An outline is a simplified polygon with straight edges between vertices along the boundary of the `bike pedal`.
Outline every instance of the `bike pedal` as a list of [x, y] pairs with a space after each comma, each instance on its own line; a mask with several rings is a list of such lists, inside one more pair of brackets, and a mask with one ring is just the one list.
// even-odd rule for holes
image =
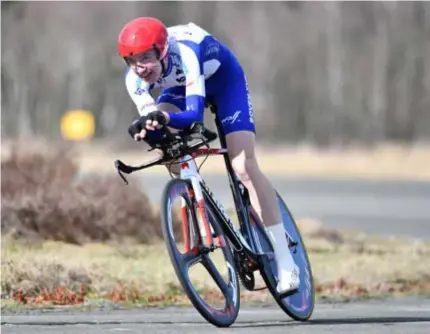
[[282, 294], [278, 293], [279, 298], [282, 299], [290, 296], [296, 294], [299, 290], [299, 288], [296, 289], [292, 290], [291, 290], [287, 292], [283, 293]]

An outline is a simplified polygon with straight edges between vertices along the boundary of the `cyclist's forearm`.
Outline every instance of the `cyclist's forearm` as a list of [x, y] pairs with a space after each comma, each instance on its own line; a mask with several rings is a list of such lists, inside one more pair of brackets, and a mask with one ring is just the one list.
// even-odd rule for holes
[[200, 96], [191, 96], [187, 98], [187, 110], [180, 112], [168, 112], [169, 118], [168, 125], [174, 128], [185, 128], [189, 126], [194, 122], [202, 122], [204, 117], [203, 118], [204, 110], [204, 97]]

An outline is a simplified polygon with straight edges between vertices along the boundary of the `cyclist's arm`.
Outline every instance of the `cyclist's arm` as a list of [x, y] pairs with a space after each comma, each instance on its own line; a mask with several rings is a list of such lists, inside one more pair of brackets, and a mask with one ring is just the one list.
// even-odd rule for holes
[[139, 114], [141, 116], [148, 114], [149, 112], [157, 110], [156, 104], [154, 99], [149, 92], [149, 86], [143, 82], [137, 77], [131, 69], [127, 74], [126, 79], [126, 85], [128, 93], [132, 100], [135, 104]]
[[186, 79], [186, 110], [178, 113], [174, 112], [168, 112], [169, 116], [169, 126], [176, 128], [185, 128], [189, 126], [194, 122], [203, 120], [205, 101], [205, 79], [202, 66], [195, 52], [188, 46], [178, 42], [183, 64], [183, 68]]

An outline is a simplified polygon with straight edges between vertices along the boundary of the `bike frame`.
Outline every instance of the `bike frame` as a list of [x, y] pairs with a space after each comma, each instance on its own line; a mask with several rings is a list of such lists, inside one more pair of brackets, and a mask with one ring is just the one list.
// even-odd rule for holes
[[[240, 253], [255, 263], [260, 263], [259, 256], [273, 256], [272, 252], [268, 253], [264, 253], [260, 244], [259, 244], [255, 229], [251, 227], [250, 212], [250, 202], [248, 193], [246, 189], [236, 176], [228, 156], [227, 146], [221, 123], [217, 115], [216, 108], [213, 104], [209, 106], [214, 116], [220, 142], [222, 148], [197, 148], [191, 153], [187, 154], [176, 160], [172, 164], [180, 164], [180, 178], [189, 181], [191, 186], [190, 194], [194, 199], [203, 221], [203, 226], [198, 226], [206, 237], [207, 243], [213, 247], [213, 238], [204, 205], [210, 205], [221, 224], [224, 234], [227, 236], [236, 252]], [[211, 155], [223, 155], [240, 227], [236, 228], [232, 221], [227, 215], [224, 208], [204, 181], [200, 174], [194, 159], [200, 156], [209, 156]], [[128, 174], [157, 165], [163, 162], [163, 158], [158, 158], [138, 166], [130, 166], [126, 165], [119, 160], [115, 160], [115, 165], [121, 177], [127, 185], [128, 182], [121, 172]], [[181, 208], [181, 212], [183, 224], [184, 240], [186, 250], [189, 251], [190, 245], [188, 236], [187, 215], [186, 203], [182, 199]], [[244, 235], [248, 236], [248, 241], [244, 239]], [[257, 219], [256, 215], [254, 213], [253, 218]]]
[[[271, 257], [273, 253], [264, 253], [256, 235], [256, 231], [250, 226], [251, 222], [248, 207], [250, 203], [247, 191], [238, 179], [231, 164], [226, 146], [226, 140], [222, 130], [221, 124], [217, 116], [216, 108], [213, 104], [209, 106], [214, 116], [220, 142], [222, 148], [202, 148], [198, 149], [190, 155], [186, 155], [178, 160], [180, 167], [180, 178], [190, 181], [192, 188], [190, 192], [195, 198], [198, 210], [202, 219], [203, 226], [198, 226], [204, 235], [208, 244], [213, 245], [212, 231], [210, 230], [208, 218], [204, 209], [205, 199], [214, 211], [220, 221], [224, 233], [230, 241], [235, 251], [243, 253], [255, 263], [259, 263], [259, 257], [265, 255]], [[240, 228], [236, 228], [232, 221], [228, 216], [223, 206], [216, 198], [214, 194], [199, 173], [195, 160], [198, 156], [210, 156], [213, 155], [223, 155], [229, 181], [239, 222]], [[183, 226], [184, 240], [186, 252], [190, 250], [190, 246], [187, 231], [187, 221], [186, 204], [183, 199], [181, 211]], [[248, 236], [250, 245], [245, 239], [242, 230]]]
[[[178, 163], [180, 167], [180, 179], [189, 180], [191, 185], [190, 194], [194, 198], [199, 213], [202, 220], [203, 226], [199, 226], [202, 236], [205, 236], [208, 244], [213, 246], [213, 238], [205, 208], [205, 198], [210, 201], [210, 205], [215, 211], [217, 218], [221, 219], [223, 228], [236, 250], [241, 251], [244, 247], [249, 252], [253, 252], [240, 231], [234, 224], [229, 217], [226, 212], [223, 205], [216, 198], [214, 194], [201, 176], [198, 170], [195, 158], [200, 156], [217, 155], [223, 155], [227, 154], [227, 149], [223, 148], [207, 149], [199, 149], [191, 155], [187, 155], [179, 159]], [[185, 248], [186, 251], [190, 251], [190, 245], [187, 232], [187, 225], [186, 214], [187, 206], [186, 202], [183, 198], [181, 207]], [[228, 231], [225, 231], [227, 227]]]
[[[163, 156], [147, 162], [138, 166], [129, 166], [119, 160], [115, 160], [115, 166], [120, 176], [127, 185], [128, 181], [122, 173], [128, 174], [157, 165], [166, 165], [179, 164], [180, 170], [179, 179], [185, 181], [188, 188], [188, 194], [183, 194], [181, 206], [182, 221], [185, 249], [185, 253], [205, 254], [219, 247], [212, 242], [214, 237], [218, 239], [219, 246], [225, 247], [225, 240], [221, 235], [217, 236], [209, 224], [208, 213], [218, 222], [222, 233], [228, 241], [228, 245], [233, 253], [238, 270], [243, 270], [244, 276], [249, 282], [253, 282], [253, 276], [246, 276], [259, 269], [267, 286], [283, 310], [296, 320], [307, 320], [312, 313], [314, 302], [313, 284], [309, 261], [307, 257], [306, 249], [302, 250], [300, 261], [311, 279], [308, 284], [311, 288], [307, 287], [298, 298], [292, 297], [287, 304], [276, 296], [275, 284], [277, 279], [276, 269], [272, 260], [275, 259], [271, 243], [258, 216], [252, 208], [248, 192], [233, 170], [228, 154], [226, 140], [222, 130], [222, 125], [217, 116], [216, 107], [212, 104], [210, 108], [215, 117], [218, 134], [204, 128], [201, 123], [191, 127], [189, 132], [174, 135], [166, 129], [165, 141], [155, 148], [160, 148], [165, 152]], [[226, 213], [225, 209], [212, 192], [199, 173], [195, 158], [202, 156], [207, 157], [211, 155], [223, 155], [229, 182], [240, 227], [236, 227]], [[221, 148], [200, 148], [219, 137]], [[281, 199], [289, 218], [293, 221], [292, 228], [300, 241], [300, 234], [289, 211]], [[290, 249], [298, 244], [286, 230], [286, 235]], [[189, 240], [191, 229], [195, 230], [193, 242], [197, 241], [191, 250]], [[254, 283], [245, 287], [249, 290], [254, 290]], [[201, 141], [188, 146], [190, 141], [197, 139]], [[202, 237], [206, 237], [207, 247], [203, 242]], [[171, 189], [171, 184], [167, 186], [166, 190]], [[198, 221], [196, 213], [200, 213]], [[306, 301], [312, 303], [305, 305]], [[306, 305], [311, 305], [310, 310]], [[188, 222], [189, 217], [193, 220]], [[169, 233], [163, 230], [164, 234]]]

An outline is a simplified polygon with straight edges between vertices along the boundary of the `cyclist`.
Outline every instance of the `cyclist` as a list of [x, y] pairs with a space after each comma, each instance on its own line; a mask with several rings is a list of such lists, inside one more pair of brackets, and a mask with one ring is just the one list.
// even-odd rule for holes
[[[128, 93], [135, 104], [140, 115], [129, 128], [129, 134], [136, 140], [144, 140], [150, 144], [160, 138], [161, 126], [167, 125], [174, 129], [186, 128], [196, 121], [202, 122], [205, 108], [205, 98], [210, 98], [216, 105], [226, 140], [229, 157], [236, 174], [249, 191], [252, 204], [264, 223], [269, 236], [273, 245], [278, 265], [279, 279], [277, 290], [282, 295], [292, 294], [297, 291], [299, 284], [299, 270], [290, 253], [275, 192], [265, 175], [260, 171], [255, 154], [255, 128], [253, 112], [245, 74], [240, 64], [232, 52], [222, 43], [206, 31], [193, 23], [174, 26], [167, 28], [159, 19], [148, 17], [140, 17], [131, 21], [124, 26], [118, 37], [118, 53], [125, 61], [129, 68], [126, 75], [126, 85]], [[161, 91], [155, 102], [153, 97], [155, 88]]]

